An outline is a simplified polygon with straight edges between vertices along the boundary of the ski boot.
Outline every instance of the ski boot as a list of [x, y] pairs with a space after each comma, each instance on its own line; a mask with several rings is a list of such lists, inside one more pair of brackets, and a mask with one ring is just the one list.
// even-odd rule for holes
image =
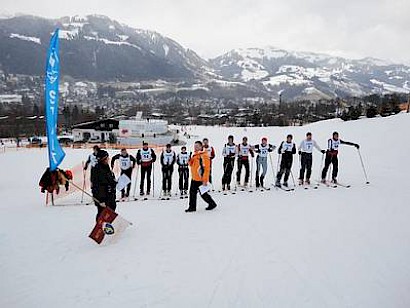
[[311, 184], [310, 179], [306, 179], [305, 182], [306, 185], [310, 185]]
[[142, 189], [140, 192], [140, 196], [144, 196], [144, 191]]
[[276, 180], [275, 185], [277, 187], [281, 187], [281, 185], [280, 180]]
[[338, 183], [336, 178], [332, 178], [332, 179], [331, 183], [336, 184]]
[[302, 186], [304, 183], [303, 179], [299, 179], [299, 186]]
[[263, 187], [264, 187], [264, 176], [261, 176], [260, 179], [260, 186]]
[[288, 188], [288, 182], [284, 182], [283, 185], [284, 187]]

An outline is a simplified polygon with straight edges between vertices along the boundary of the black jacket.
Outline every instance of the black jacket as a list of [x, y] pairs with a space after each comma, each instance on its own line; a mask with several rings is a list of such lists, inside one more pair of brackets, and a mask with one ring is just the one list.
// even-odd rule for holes
[[105, 202], [113, 197], [113, 195], [115, 199], [116, 189], [116, 182], [115, 177], [112, 171], [109, 166], [104, 164], [98, 163], [94, 168], [94, 170], [91, 176], [92, 187], [92, 191], [93, 195], [97, 200], [101, 202]]

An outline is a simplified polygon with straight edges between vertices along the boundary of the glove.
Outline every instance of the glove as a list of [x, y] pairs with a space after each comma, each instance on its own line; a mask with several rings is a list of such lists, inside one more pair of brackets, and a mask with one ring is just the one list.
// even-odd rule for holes
[[355, 147], [358, 149], [361, 147], [357, 144], [355, 144]]
[[298, 151], [298, 154], [301, 155], [302, 153], [302, 151]]
[[325, 150], [321, 150], [321, 153], [324, 154], [327, 152]]

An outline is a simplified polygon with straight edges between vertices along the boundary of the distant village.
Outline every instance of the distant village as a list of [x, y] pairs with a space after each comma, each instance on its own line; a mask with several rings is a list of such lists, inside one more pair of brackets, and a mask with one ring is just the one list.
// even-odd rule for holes
[[[59, 108], [59, 134], [73, 136], [73, 130], [84, 124], [97, 126], [108, 119], [118, 130], [120, 121], [134, 118], [138, 113], [141, 120], [162, 120], [169, 124], [174, 124], [182, 126], [189, 125], [259, 126], [277, 126], [302, 125], [321, 120], [339, 117], [345, 120], [353, 120], [363, 116], [371, 117], [386, 116], [408, 109], [408, 96], [404, 94], [375, 94], [364, 97], [337, 98], [313, 101], [307, 100], [287, 101], [283, 99], [268, 99], [264, 97], [218, 98], [211, 98], [195, 91], [177, 91], [169, 89], [178, 85], [163, 81], [158, 81], [135, 83], [100, 83], [74, 80], [66, 77], [60, 81]], [[27, 138], [45, 135], [43, 81], [42, 76], [10, 75], [0, 71], [0, 138]], [[104, 142], [118, 143], [119, 134], [112, 135], [108, 133], [104, 138]], [[82, 142], [90, 141], [92, 135], [86, 135]]]

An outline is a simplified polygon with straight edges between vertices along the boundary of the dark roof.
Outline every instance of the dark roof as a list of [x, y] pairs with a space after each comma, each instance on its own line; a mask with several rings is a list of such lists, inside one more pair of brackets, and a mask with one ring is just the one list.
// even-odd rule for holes
[[113, 119], [102, 119], [102, 120], [80, 123], [72, 126], [73, 129], [93, 129], [103, 131], [111, 131], [114, 129], [118, 129], [119, 127], [119, 120]]

